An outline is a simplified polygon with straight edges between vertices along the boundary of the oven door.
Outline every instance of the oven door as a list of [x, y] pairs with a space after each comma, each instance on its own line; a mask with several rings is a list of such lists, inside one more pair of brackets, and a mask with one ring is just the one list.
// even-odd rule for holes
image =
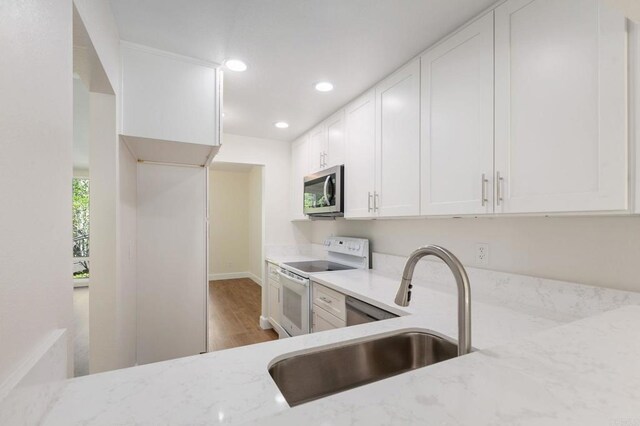
[[286, 332], [291, 336], [295, 336], [309, 333], [310, 313], [310, 287], [308, 279], [293, 277], [278, 270], [282, 287], [282, 312], [281, 325]]
[[343, 213], [343, 176], [344, 166], [340, 165], [327, 169], [304, 178], [304, 193], [303, 197], [304, 203], [304, 213], [313, 216], [341, 216]]

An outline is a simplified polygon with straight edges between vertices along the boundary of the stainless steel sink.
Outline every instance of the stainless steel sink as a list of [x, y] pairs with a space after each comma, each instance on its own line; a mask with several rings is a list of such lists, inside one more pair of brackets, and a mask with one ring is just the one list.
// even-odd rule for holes
[[344, 345], [293, 356], [274, 363], [269, 369], [270, 374], [290, 406], [294, 406], [412, 370], [430, 365], [456, 357], [458, 353], [458, 347], [456, 343], [431, 333], [425, 332], [409, 331]]

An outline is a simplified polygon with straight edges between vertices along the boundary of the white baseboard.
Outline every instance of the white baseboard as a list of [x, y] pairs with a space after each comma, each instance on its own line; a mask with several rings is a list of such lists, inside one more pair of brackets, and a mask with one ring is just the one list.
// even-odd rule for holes
[[254, 274], [250, 272], [234, 272], [230, 273], [226, 273], [208, 274], [208, 281], [225, 280], [232, 279], [249, 278], [257, 284], [261, 286], [262, 284], [262, 280]]
[[88, 287], [89, 285], [89, 278], [84, 278], [82, 279], [74, 279], [74, 288], [84, 287]]
[[265, 329], [269, 329], [273, 328], [272, 324], [270, 322], [267, 317], [261, 316], [260, 317], [260, 322], [259, 320], [260, 326], [261, 328], [267, 330]]
[[66, 329], [57, 329], [48, 334], [36, 348], [24, 358], [22, 362], [0, 386], [0, 424], [39, 424], [42, 417], [48, 408], [51, 400], [57, 397], [57, 393], [67, 377], [68, 366], [67, 359], [68, 346]]
[[257, 284], [261, 286], [262, 286], [262, 282], [261, 278], [260, 278], [254, 274], [250, 272], [248, 274], [248, 278], [249, 278], [255, 282]]

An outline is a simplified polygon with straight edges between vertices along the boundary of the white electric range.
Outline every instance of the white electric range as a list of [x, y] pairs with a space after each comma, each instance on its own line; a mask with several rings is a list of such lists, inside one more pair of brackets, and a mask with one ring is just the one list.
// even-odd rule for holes
[[325, 240], [324, 245], [327, 251], [327, 259], [285, 263], [281, 264], [278, 272], [282, 288], [282, 315], [281, 324], [285, 332], [290, 336], [302, 335], [310, 333], [311, 311], [310, 313], [311, 295], [310, 274], [355, 269], [370, 269], [370, 248], [368, 239], [344, 237], [330, 237]]

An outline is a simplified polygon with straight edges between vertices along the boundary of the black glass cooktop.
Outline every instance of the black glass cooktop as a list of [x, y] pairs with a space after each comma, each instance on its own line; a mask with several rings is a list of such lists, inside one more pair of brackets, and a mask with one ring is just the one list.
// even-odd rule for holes
[[286, 265], [304, 272], [311, 273], [315, 272], [336, 271], [355, 269], [354, 267], [344, 265], [332, 262], [321, 260], [311, 261], [294, 262], [284, 263]]

